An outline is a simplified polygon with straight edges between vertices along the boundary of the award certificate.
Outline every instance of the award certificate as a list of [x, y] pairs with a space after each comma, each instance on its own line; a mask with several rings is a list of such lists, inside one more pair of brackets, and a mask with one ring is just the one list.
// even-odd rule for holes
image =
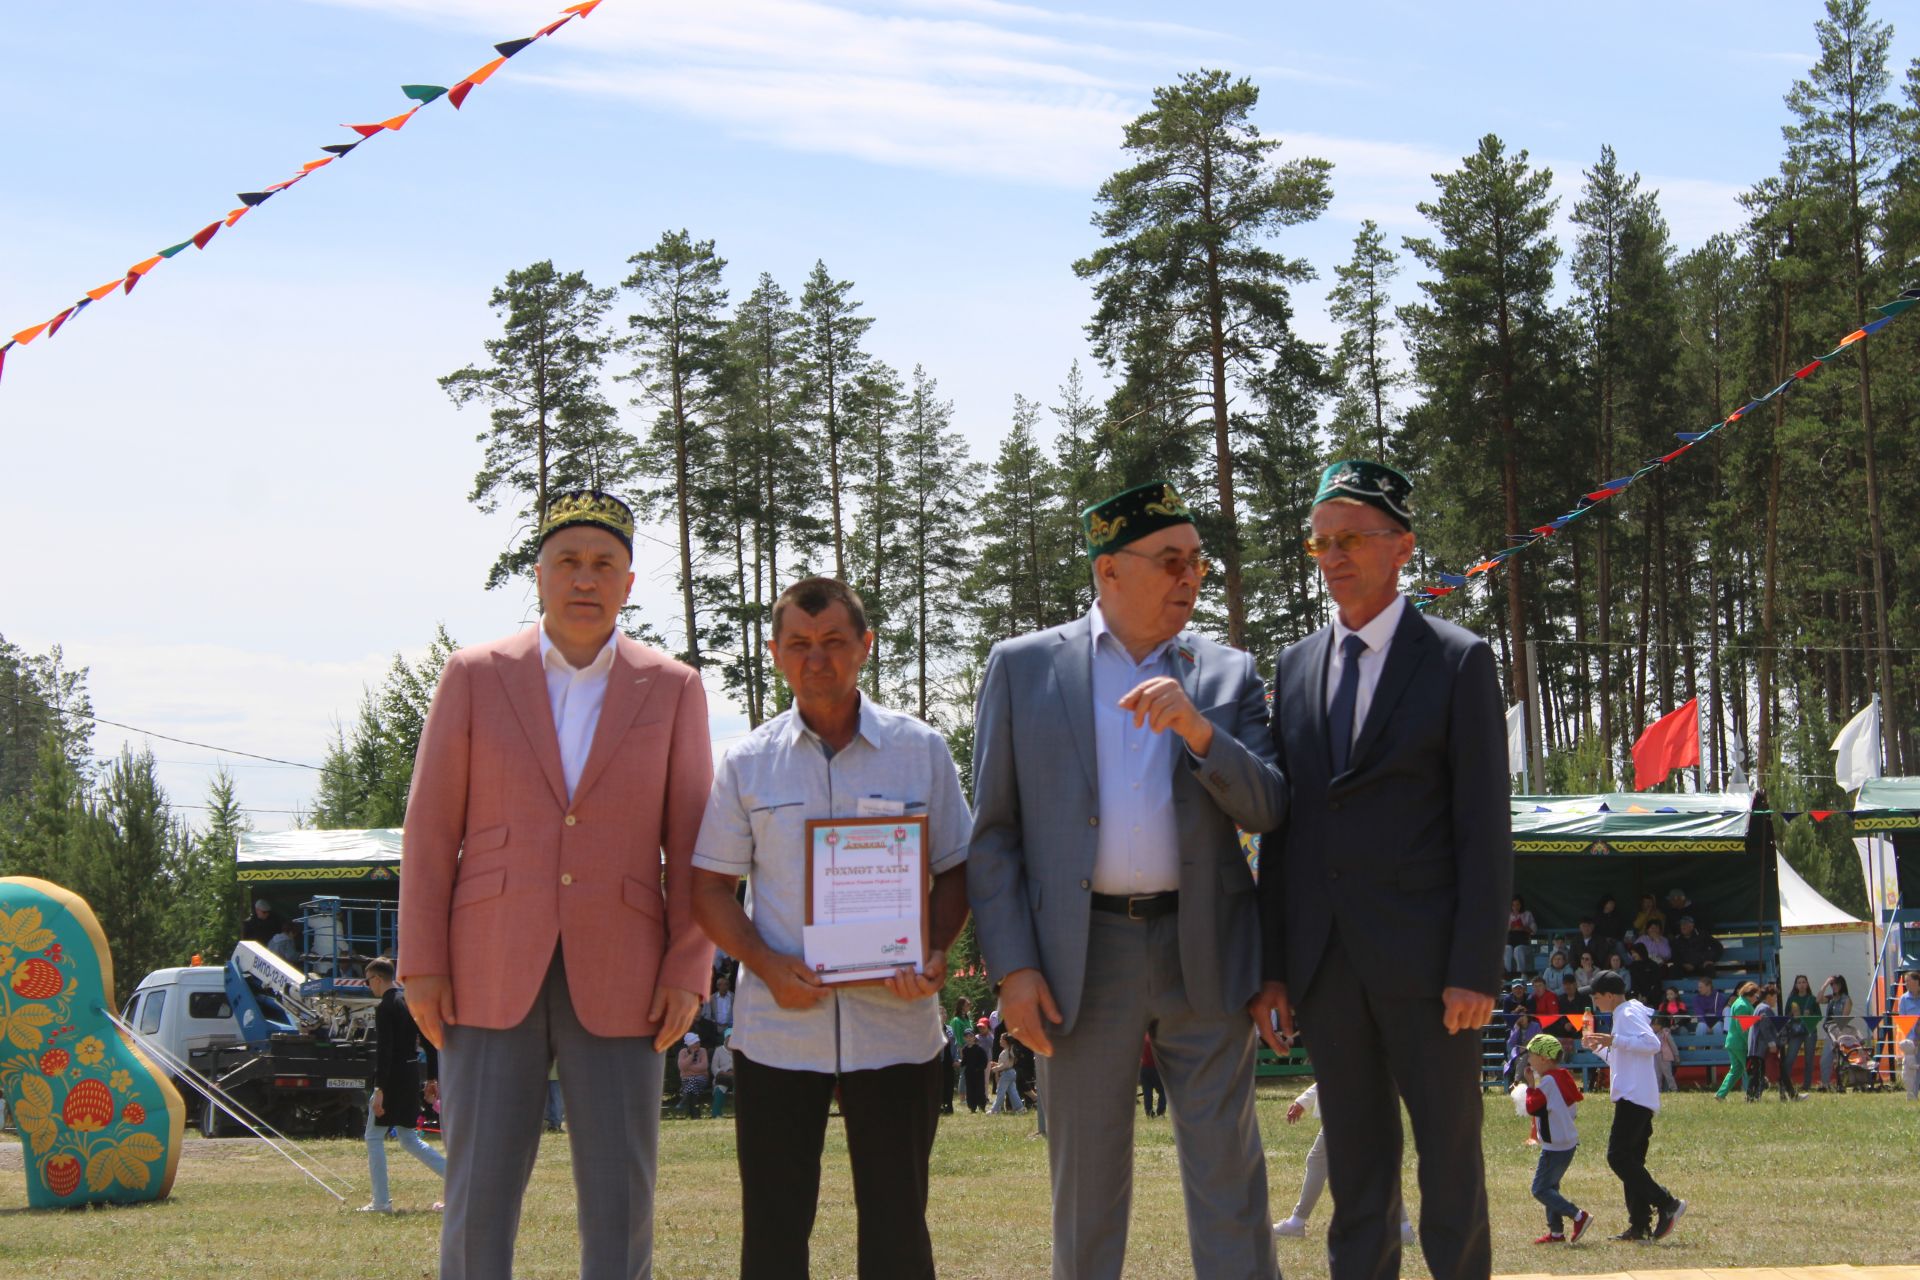
[[926, 853], [927, 817], [895, 815], [807, 821], [807, 912], [803, 940], [805, 961], [825, 984], [880, 982], [904, 966], [919, 970], [925, 965], [931, 867]]

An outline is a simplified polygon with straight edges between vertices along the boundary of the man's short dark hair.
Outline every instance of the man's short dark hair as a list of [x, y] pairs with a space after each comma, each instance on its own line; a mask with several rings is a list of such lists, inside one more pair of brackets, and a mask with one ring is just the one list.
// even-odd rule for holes
[[1590, 990], [1594, 995], [1607, 994], [1623, 996], [1627, 994], [1626, 984], [1618, 974], [1609, 971], [1597, 974], [1590, 986]]
[[798, 607], [810, 616], [816, 617], [834, 602], [845, 605], [856, 632], [862, 635], [868, 630], [866, 613], [859, 595], [849, 586], [840, 580], [826, 577], [814, 577], [797, 582], [785, 590], [775, 602], [772, 612], [772, 638], [778, 642], [783, 613], [790, 606]]
[[396, 967], [393, 960], [382, 955], [366, 963], [365, 972], [369, 976], [377, 975], [389, 982], [394, 982], [396, 974]]
[[1590, 915], [1584, 915], [1577, 920], [1577, 924], [1592, 925], [1596, 924], [1595, 918]]

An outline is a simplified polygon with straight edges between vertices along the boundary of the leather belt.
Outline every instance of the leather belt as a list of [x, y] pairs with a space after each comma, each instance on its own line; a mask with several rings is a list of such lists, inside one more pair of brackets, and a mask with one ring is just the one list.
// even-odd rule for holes
[[1179, 891], [1167, 891], [1149, 895], [1108, 895], [1095, 892], [1090, 896], [1093, 909], [1123, 915], [1132, 920], [1148, 920], [1178, 911]]

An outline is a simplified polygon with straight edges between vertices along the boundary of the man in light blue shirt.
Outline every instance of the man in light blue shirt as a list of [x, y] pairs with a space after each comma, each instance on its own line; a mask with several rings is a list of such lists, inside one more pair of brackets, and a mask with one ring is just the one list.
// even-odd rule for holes
[[[720, 765], [693, 856], [695, 919], [711, 938], [741, 962], [732, 1036], [738, 1159], [743, 1199], [741, 1280], [805, 1276], [828, 1114], [836, 1089], [845, 1123], [859, 1224], [858, 1273], [863, 1280], [932, 1280], [934, 1268], [926, 1216], [930, 1153], [946, 1088], [946, 1041], [936, 1000], [946, 976], [945, 951], [966, 920], [965, 873], [970, 817], [947, 745], [935, 728], [862, 698], [857, 681], [874, 642], [858, 595], [838, 580], [808, 579], [785, 591], [773, 608], [773, 660], [794, 693], [794, 705], [734, 746]], [[803, 958], [808, 906], [806, 827], [809, 819], [924, 815], [931, 872], [929, 957], [923, 968], [903, 967], [881, 985], [825, 986]], [[743, 876], [749, 889], [745, 908], [734, 895]]]

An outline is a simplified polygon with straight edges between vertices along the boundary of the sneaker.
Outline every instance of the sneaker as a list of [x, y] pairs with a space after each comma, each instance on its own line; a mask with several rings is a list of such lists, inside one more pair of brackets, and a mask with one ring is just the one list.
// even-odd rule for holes
[[1643, 1228], [1630, 1227], [1626, 1230], [1609, 1238], [1614, 1241], [1623, 1242], [1647, 1242], [1653, 1237]]
[[1412, 1245], [1418, 1242], [1415, 1229], [1410, 1221], [1403, 1220], [1401, 1227], [1401, 1240], [1404, 1245]]
[[1290, 1216], [1284, 1220], [1273, 1225], [1272, 1230], [1276, 1237], [1304, 1238], [1307, 1233], [1307, 1221], [1295, 1216]]
[[1571, 1221], [1568, 1236], [1568, 1244], [1578, 1243], [1592, 1222], [1592, 1216], [1590, 1212], [1583, 1210], [1579, 1210]]
[[1566, 1236], [1551, 1231], [1535, 1239], [1533, 1243], [1537, 1245], [1545, 1245], [1559, 1243], [1566, 1243]]
[[1687, 1203], [1684, 1199], [1676, 1199], [1671, 1207], [1660, 1211], [1652, 1236], [1653, 1240], [1663, 1239], [1670, 1235], [1678, 1221], [1686, 1213]]
[[391, 1203], [384, 1204], [369, 1203], [359, 1208], [356, 1212], [390, 1214], [394, 1211]]

